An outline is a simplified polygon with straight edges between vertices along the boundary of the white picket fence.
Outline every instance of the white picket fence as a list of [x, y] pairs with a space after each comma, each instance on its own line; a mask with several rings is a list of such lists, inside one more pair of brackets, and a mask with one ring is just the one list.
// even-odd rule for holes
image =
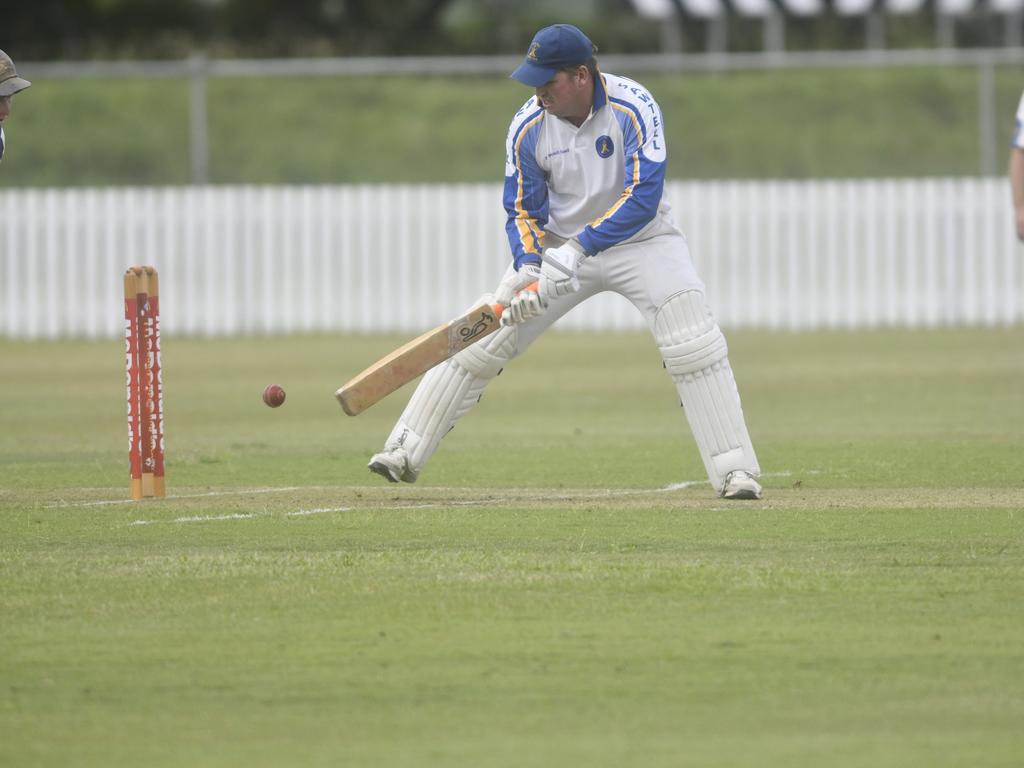
[[[19, 339], [108, 338], [122, 335], [122, 273], [128, 265], [153, 264], [160, 273], [162, 322], [165, 334], [210, 335], [315, 332], [418, 332], [449, 318], [496, 284], [509, 258], [499, 184], [450, 185], [280, 186], [7, 190], [0, 192], [0, 336]], [[677, 221], [689, 237], [692, 254], [708, 287], [709, 300], [723, 326], [787, 329], [1012, 325], [1024, 320], [1024, 250], [1016, 240], [1005, 178], [864, 181], [672, 182], [667, 187]], [[636, 329], [643, 325], [626, 300], [607, 294], [583, 305], [562, 320], [560, 327], [577, 330]]]

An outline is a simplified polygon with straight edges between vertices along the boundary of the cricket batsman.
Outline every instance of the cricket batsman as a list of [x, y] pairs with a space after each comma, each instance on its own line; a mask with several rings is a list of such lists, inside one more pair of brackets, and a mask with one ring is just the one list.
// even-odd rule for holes
[[[748, 433], [724, 338], [705, 300], [705, 288], [691, 260], [686, 239], [674, 223], [664, 193], [667, 153], [663, 120], [659, 105], [642, 85], [626, 78], [599, 72], [595, 47], [581, 29], [558, 23], [537, 31], [522, 63], [510, 76], [535, 91], [514, 116], [507, 136], [504, 193], [507, 234], [513, 260], [492, 297], [504, 306], [501, 329], [427, 372], [386, 441], [383, 451], [372, 456], [368, 468], [390, 481], [414, 482], [446, 433], [478, 402], [485, 387], [512, 358], [524, 352], [537, 337], [575, 306], [602, 291], [613, 291], [630, 300], [646, 321], [677, 390], [712, 487], [725, 499], [759, 499], [762, 495], [759, 465]], [[526, 289], [537, 280], [537, 290]]]

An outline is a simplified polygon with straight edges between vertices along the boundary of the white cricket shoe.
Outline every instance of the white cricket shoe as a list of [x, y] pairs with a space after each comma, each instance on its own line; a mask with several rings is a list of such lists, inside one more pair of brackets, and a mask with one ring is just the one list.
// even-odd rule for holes
[[728, 474], [720, 495], [725, 499], [736, 500], [754, 500], [762, 498], [762, 488], [752, 474], [743, 470], [735, 470]]
[[385, 478], [390, 482], [395, 483], [402, 481], [409, 483], [415, 483], [417, 474], [411, 471], [408, 464], [408, 457], [404, 449], [399, 446], [376, 454], [370, 460], [368, 467], [371, 471]]

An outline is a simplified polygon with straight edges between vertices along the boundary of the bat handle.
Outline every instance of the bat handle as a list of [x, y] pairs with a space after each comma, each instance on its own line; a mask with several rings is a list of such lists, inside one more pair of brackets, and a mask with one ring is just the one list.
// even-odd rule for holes
[[[526, 291], [539, 292], [539, 281], [534, 281], [516, 293], [521, 293]], [[491, 305], [492, 310], [498, 318], [500, 318], [505, 308], [502, 304], [496, 303]]]

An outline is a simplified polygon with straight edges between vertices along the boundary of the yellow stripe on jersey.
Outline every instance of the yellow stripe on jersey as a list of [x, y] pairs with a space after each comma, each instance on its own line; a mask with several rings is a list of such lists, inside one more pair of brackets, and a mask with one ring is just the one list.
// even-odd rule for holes
[[625, 202], [631, 198], [633, 190], [639, 182], [640, 160], [639, 154], [641, 141], [643, 134], [639, 123], [633, 111], [614, 102], [610, 102], [611, 106], [629, 117], [633, 124], [637, 139], [638, 149], [632, 154], [633, 168], [633, 176], [620, 197], [603, 215], [591, 222], [590, 226], [596, 227], [613, 215]]
[[515, 208], [517, 215], [517, 226], [525, 253], [540, 254], [533, 246], [534, 240], [529, 239], [530, 235], [543, 247], [543, 232], [536, 226], [536, 221], [523, 206], [523, 175], [520, 157], [520, 146], [529, 129], [545, 117], [543, 112], [520, 129], [519, 136], [514, 149], [518, 179], [518, 189], [515, 204]]

